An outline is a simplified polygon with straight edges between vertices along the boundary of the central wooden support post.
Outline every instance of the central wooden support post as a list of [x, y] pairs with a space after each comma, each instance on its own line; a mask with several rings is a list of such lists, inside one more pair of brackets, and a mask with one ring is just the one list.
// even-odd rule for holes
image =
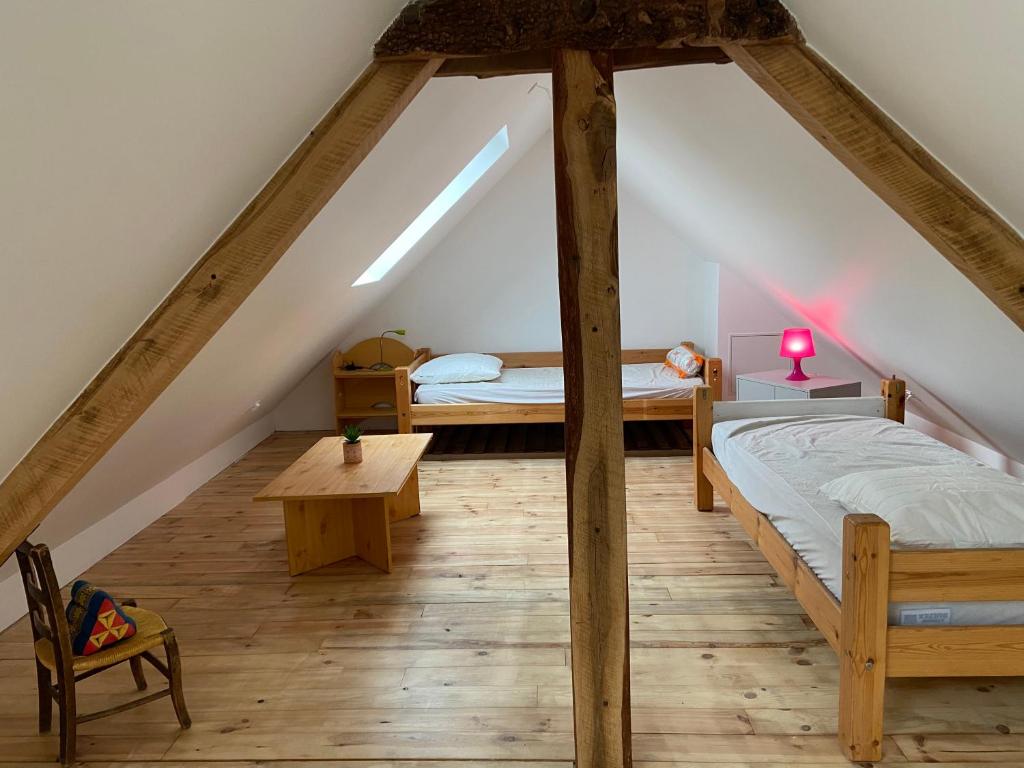
[[555, 184], [556, 188], [559, 274], [566, 406], [565, 422], [568, 510], [572, 663], [577, 768], [627, 768], [632, 765], [629, 674], [627, 550], [619, 304], [616, 160], [616, 121], [611, 54], [561, 49], [553, 54]]

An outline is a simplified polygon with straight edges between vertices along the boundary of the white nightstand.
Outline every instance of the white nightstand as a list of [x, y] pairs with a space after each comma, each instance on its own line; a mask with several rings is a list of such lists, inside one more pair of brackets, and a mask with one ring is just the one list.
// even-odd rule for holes
[[736, 400], [747, 400], [815, 399], [820, 398], [861, 397], [861, 382], [814, 375], [805, 381], [789, 381], [785, 378], [790, 372], [785, 369], [736, 375]]

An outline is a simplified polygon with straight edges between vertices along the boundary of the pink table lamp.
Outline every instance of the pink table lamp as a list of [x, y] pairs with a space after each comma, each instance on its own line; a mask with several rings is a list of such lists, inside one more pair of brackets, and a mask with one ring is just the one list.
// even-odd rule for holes
[[784, 330], [779, 355], [785, 358], [791, 358], [793, 362], [792, 370], [786, 379], [792, 381], [805, 381], [810, 379], [802, 370], [801, 365], [802, 358], [815, 357], [815, 351], [813, 338], [810, 328], [789, 328]]

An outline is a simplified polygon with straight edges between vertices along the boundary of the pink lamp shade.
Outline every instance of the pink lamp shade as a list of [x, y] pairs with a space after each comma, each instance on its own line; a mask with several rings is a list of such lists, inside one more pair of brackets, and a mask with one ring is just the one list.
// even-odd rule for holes
[[785, 378], [792, 381], [805, 381], [810, 378], [801, 370], [801, 359], [815, 356], [815, 348], [811, 330], [807, 328], [789, 328], [784, 330], [779, 355], [783, 357], [793, 359], [792, 372]]

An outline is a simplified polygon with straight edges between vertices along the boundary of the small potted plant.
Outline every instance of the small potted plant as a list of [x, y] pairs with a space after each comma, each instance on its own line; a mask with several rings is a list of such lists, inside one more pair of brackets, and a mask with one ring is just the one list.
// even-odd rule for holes
[[344, 438], [343, 449], [343, 457], [345, 463], [358, 463], [362, 462], [363, 458], [361, 438], [362, 431], [354, 425], [345, 426], [343, 433]]

